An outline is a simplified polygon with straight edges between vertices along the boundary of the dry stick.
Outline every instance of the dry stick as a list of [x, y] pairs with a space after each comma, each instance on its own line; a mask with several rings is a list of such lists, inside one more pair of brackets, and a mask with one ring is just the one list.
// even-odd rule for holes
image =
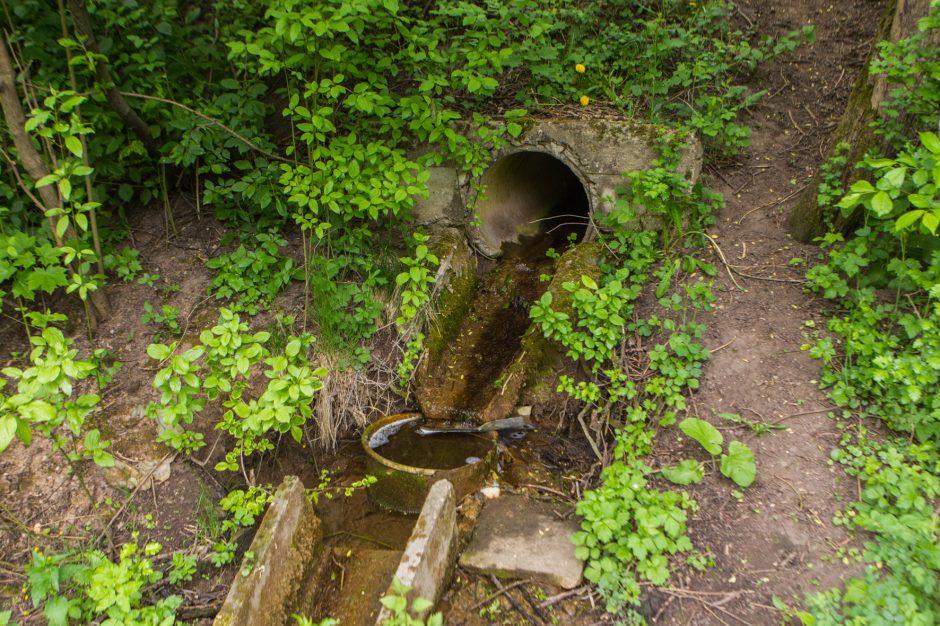
[[553, 494], [566, 499], [572, 499], [572, 496], [570, 494], [566, 494], [558, 490], [541, 485], [525, 483], [520, 485], [521, 487], [534, 489], [548, 493]]
[[589, 589], [589, 585], [584, 585], [575, 589], [557, 594], [546, 599], [540, 604], [540, 608], [546, 608], [573, 596], [583, 593], [585, 590]]
[[777, 200], [757, 207], [746, 212], [735, 222], [740, 225], [747, 216], [756, 211], [767, 208], [771, 208], [784, 202], [801, 193], [808, 185], [804, 183], [804, 185], [783, 198]]
[[797, 417], [827, 412], [839, 409], [836, 407], [830, 407], [828, 408], [820, 409], [791, 414], [777, 419], [768, 423], [774, 424], [790, 419]]
[[[741, 591], [731, 592], [700, 592], [691, 590], [657, 587], [659, 591], [682, 598], [688, 598], [698, 602], [711, 613], [711, 607], [738, 621], [746, 626], [751, 626], [751, 624], [736, 615], [725, 609], [721, 605], [735, 598], [741, 594]], [[706, 596], [723, 596], [720, 604], [706, 600]], [[725, 622], [712, 613], [720, 621]]]
[[122, 96], [160, 102], [180, 108], [213, 124], [230, 134], [257, 152], [271, 159], [287, 163], [293, 164], [294, 161], [274, 154], [266, 151], [236, 131], [227, 126], [220, 121], [183, 104], [172, 100], [160, 97], [130, 92], [120, 92]]
[[590, 408], [590, 404], [587, 404], [578, 415], [577, 419], [591, 447], [599, 461], [603, 464], [604, 458], [594, 440], [591, 436], [589, 430], [584, 422], [583, 417]]
[[[542, 626], [543, 623], [535, 617], [530, 614], [513, 598], [511, 594], [507, 593], [504, 595], [516, 611], [528, 621], [536, 626]], [[491, 575], [490, 578], [494, 585], [500, 590], [504, 589], [504, 587], [495, 575]]]
[[489, 595], [481, 601], [472, 606], [468, 611], [472, 613], [481, 607], [503, 594], [511, 590], [520, 586], [532, 582], [528, 579], [517, 581], [509, 585], [504, 586], [500, 588], [495, 592]]
[[729, 277], [735, 286], [742, 291], [748, 291], [739, 285], [734, 277], [732, 268], [718, 245], [714, 240], [713, 236], [706, 233], [703, 233], [709, 242], [718, 254], [720, 259], [725, 266]]
[[736, 342], [737, 337], [734, 337], [729, 341], [714, 349], [709, 349], [709, 353], [713, 354], [727, 347], [733, 343], [735, 340]]
[[787, 113], [789, 119], [794, 127], [801, 135], [806, 136], [807, 133], [800, 128], [799, 126], [795, 121], [792, 115], [792, 112], [788, 110]]

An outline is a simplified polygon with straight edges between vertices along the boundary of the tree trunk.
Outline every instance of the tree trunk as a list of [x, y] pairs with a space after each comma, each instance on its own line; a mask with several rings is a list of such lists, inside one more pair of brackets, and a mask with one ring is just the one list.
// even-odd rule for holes
[[[16, 85], [16, 77], [12, 62], [7, 49], [5, 38], [0, 38], [0, 104], [6, 125], [20, 160], [27, 174], [33, 179], [34, 183], [49, 174], [49, 170], [25, 130], [26, 120]], [[90, 293], [89, 298], [94, 308], [94, 314], [98, 320], [106, 319], [110, 314], [110, 305], [106, 295], [102, 290]], [[58, 196], [50, 184], [37, 189], [41, 201], [47, 210], [60, 207]], [[77, 239], [77, 235], [71, 225], [66, 233], [68, 237]]]
[[[864, 176], [864, 172], [856, 169], [855, 164], [860, 161], [868, 150], [877, 144], [877, 138], [871, 128], [884, 92], [880, 93], [878, 101], [873, 97], [878, 77], [870, 74], [869, 67], [872, 60], [877, 53], [877, 43], [890, 37], [897, 5], [905, 0], [889, 0], [883, 12], [881, 21], [868, 56], [854, 83], [844, 112], [837, 128], [831, 137], [827, 160], [836, 155], [836, 146], [843, 142], [850, 146], [845, 154], [847, 164], [841, 174], [842, 187], [846, 188], [853, 181]], [[824, 207], [820, 207], [817, 200], [818, 187], [822, 180], [821, 173], [817, 171], [789, 215], [789, 230], [796, 240], [807, 243], [825, 234], [827, 230], [825, 220]], [[834, 218], [834, 229], [844, 231], [849, 227], [850, 222], [838, 214]]]
[[[135, 133], [144, 145], [149, 154], [154, 158], [159, 157], [159, 150], [149, 127], [129, 105], [112, 78], [108, 65], [104, 62], [96, 60], [95, 65], [96, 80], [106, 92], [106, 96], [110, 105], [127, 127]], [[85, 47], [93, 53], [100, 54], [88, 11], [83, 0], [68, 0], [70, 10], [77, 33], [83, 38]]]
[[[878, 43], [885, 40], [895, 42], [918, 32], [917, 22], [930, 12], [931, 0], [889, 0], [886, 5], [870, 53], [854, 85], [841, 120], [831, 139], [828, 159], [833, 156], [839, 143], [846, 142], [849, 146], [846, 156], [846, 165], [841, 174], [842, 187], [846, 189], [852, 182], [867, 176], [867, 171], [854, 167], [868, 151], [886, 147], [870, 127], [880, 113], [880, 108], [888, 93], [887, 79], [883, 74], [873, 75], [868, 71], [871, 61], [878, 53]], [[826, 233], [824, 208], [818, 206], [817, 193], [822, 176], [818, 171], [790, 214], [789, 225], [792, 236], [802, 242], [807, 243]], [[845, 218], [838, 214], [833, 217], [833, 229], [843, 232], [848, 231], [857, 220], [856, 215]]]

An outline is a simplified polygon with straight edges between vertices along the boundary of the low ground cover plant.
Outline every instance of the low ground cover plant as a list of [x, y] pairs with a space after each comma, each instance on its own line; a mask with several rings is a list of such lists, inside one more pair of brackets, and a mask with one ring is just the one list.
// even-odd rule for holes
[[[936, 134], [936, 103], [940, 95], [940, 76], [936, 73], [937, 44], [929, 37], [940, 28], [940, 4], [935, 2], [914, 36], [882, 45], [871, 70], [884, 75], [890, 89], [883, 116], [873, 129], [887, 140], [881, 154], [869, 154], [857, 167], [870, 172], [872, 177], [855, 181], [841, 198], [829, 188], [820, 190], [819, 201], [830, 210], [861, 214], [861, 226], [847, 237], [834, 231], [821, 239], [826, 252], [824, 262], [806, 272], [808, 288], [824, 297], [836, 309], [827, 324], [828, 334], [803, 347], [823, 362], [820, 383], [840, 410], [835, 415], [845, 434], [831, 458], [859, 481], [861, 497], [836, 516], [835, 523], [868, 533], [862, 557], [866, 567], [861, 575], [846, 580], [843, 587], [808, 596], [806, 624], [933, 624], [939, 619], [940, 521], [937, 505], [940, 488], [940, 400], [936, 391], [940, 378], [940, 194], [940, 142]], [[887, 427], [887, 431], [867, 425], [873, 419]]]

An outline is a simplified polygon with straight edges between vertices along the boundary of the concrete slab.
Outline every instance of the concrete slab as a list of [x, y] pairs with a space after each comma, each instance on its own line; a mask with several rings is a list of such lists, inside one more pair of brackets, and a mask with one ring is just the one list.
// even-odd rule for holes
[[531, 579], [570, 590], [580, 584], [584, 563], [575, 557], [575, 547], [570, 542], [570, 536], [580, 528], [576, 520], [561, 520], [552, 514], [552, 506], [545, 503], [533, 501], [521, 496], [503, 496], [486, 504], [479, 518], [471, 542], [460, 558], [460, 565], [469, 569], [508, 578]]
[[[454, 488], [448, 480], [441, 480], [431, 487], [411, 537], [394, 576], [411, 589], [408, 600], [409, 606], [415, 598], [422, 597], [436, 604], [448, 583], [453, 570], [456, 552], [456, 508]], [[384, 607], [375, 624], [380, 625], [392, 615]], [[393, 591], [389, 584], [386, 596]]]
[[[377, 617], [382, 608], [379, 594], [389, 583], [400, 562], [401, 552], [391, 550], [373, 549], [353, 549], [344, 548], [333, 550], [334, 569], [331, 576], [334, 580], [327, 583], [321, 582], [321, 594], [325, 591], [331, 592], [332, 597], [323, 599], [328, 608], [319, 615], [339, 617], [343, 626], [370, 626], [375, 623]], [[323, 588], [324, 585], [336, 584], [339, 589]]]
[[213, 622], [213, 626], [280, 626], [293, 623], [291, 613], [307, 614], [312, 603], [312, 595], [307, 587], [309, 581], [316, 578], [314, 571], [322, 565], [323, 537], [321, 525], [305, 495], [303, 484], [296, 476], [287, 476], [278, 488], [249, 549], [255, 555], [249, 576], [243, 576], [240, 568], [221, 609]]

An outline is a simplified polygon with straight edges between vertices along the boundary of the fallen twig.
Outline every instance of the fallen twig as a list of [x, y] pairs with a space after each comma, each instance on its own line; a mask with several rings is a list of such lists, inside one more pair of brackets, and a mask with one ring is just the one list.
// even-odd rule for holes
[[772, 202], [759, 206], [744, 213], [741, 217], [736, 220], [736, 224], [741, 224], [747, 216], [756, 211], [767, 208], [771, 208], [784, 202], [801, 193], [808, 185], [804, 184], [803, 186], [784, 197]]
[[573, 596], [579, 595], [591, 587], [588, 585], [583, 585], [572, 590], [560, 593], [545, 599], [539, 606], [542, 608], [546, 608]]

